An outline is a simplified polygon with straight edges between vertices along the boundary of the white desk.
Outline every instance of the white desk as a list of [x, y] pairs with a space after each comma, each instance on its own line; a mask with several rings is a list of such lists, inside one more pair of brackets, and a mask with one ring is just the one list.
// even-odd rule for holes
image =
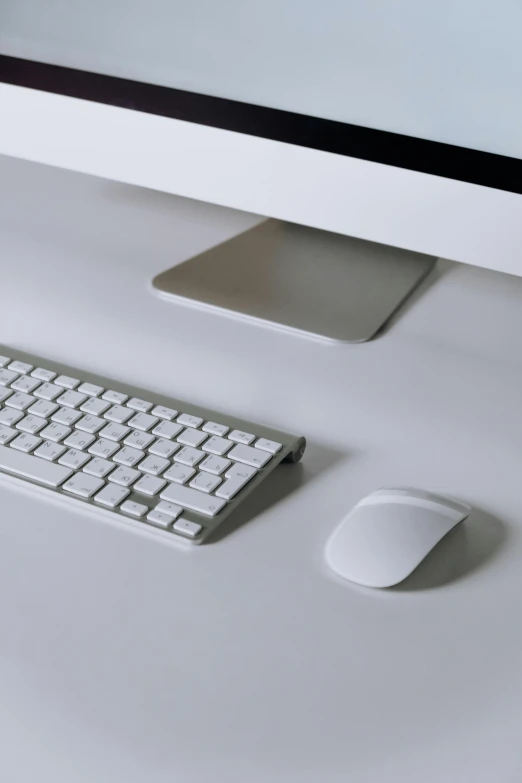
[[[210, 206], [132, 189], [0, 158], [0, 342], [58, 360], [307, 435], [310, 445], [301, 466], [284, 468], [258, 516], [219, 543], [185, 553], [5, 488], [0, 488], [0, 769], [5, 783], [377, 783], [415, 783], [517, 781], [521, 778], [522, 679], [520, 675], [522, 568], [521, 454], [522, 450], [522, 281], [463, 266], [443, 265], [443, 272], [378, 341], [356, 346], [323, 344], [158, 300], [147, 287], [152, 275], [251, 224], [253, 218]], [[411, 485], [456, 495], [478, 509], [468, 523], [453, 533], [402, 589], [377, 592], [338, 581], [322, 566], [322, 550], [327, 537], [358, 498], [381, 485]]]

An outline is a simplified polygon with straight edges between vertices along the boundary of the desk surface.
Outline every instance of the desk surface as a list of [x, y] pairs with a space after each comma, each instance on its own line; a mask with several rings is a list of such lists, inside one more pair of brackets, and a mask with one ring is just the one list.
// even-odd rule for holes
[[[379, 340], [361, 345], [324, 344], [156, 299], [148, 286], [154, 274], [253, 224], [252, 216], [3, 158], [0, 162], [1, 342], [5, 344], [306, 435], [310, 444], [302, 465], [285, 468], [252, 521], [218, 543], [187, 552], [170, 548], [4, 487], [0, 487], [0, 710], [2, 779], [14, 783], [217, 783], [384, 783], [520, 781], [521, 774], [522, 680], [520, 676], [522, 565], [520, 482], [522, 357], [522, 281], [471, 267], [445, 264]], [[322, 550], [331, 531], [360, 497], [383, 485], [411, 485], [457, 496], [477, 509], [467, 524], [453, 532], [403, 588], [376, 592], [337, 580], [323, 566]]]

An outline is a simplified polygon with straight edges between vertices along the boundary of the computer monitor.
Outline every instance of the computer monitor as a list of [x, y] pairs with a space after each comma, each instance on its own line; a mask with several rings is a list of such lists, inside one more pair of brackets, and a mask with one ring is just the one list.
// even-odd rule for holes
[[522, 275], [522, 103], [520, 99], [522, 7], [507, 0], [443, 0], [429, 4], [403, 0], [383, 4], [359, 0], [324, 0], [319, 4], [293, 0], [265, 0], [261, 2], [198, 0], [90, 0], [4, 0], [0, 7], [0, 152], [235, 208], [324, 231]]

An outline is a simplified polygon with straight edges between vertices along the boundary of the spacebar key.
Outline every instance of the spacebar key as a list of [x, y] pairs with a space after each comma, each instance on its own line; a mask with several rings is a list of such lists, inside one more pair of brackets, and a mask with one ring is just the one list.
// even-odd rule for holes
[[177, 504], [187, 509], [209, 516], [215, 516], [223, 507], [226, 503], [226, 501], [211, 495], [176, 484], [172, 483], [159, 495], [161, 499]]
[[0, 471], [5, 472], [51, 487], [56, 488], [66, 480], [73, 472], [71, 469], [65, 467], [45, 460], [10, 448], [5, 446], [0, 446]]

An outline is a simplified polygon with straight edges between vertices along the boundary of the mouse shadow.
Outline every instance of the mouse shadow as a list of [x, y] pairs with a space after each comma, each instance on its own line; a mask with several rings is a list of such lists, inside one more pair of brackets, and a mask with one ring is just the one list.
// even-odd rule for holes
[[447, 534], [442, 540], [427, 556], [413, 573], [401, 583], [388, 589], [393, 592], [409, 592], [434, 589], [459, 581], [488, 566], [499, 554], [506, 545], [509, 537], [508, 529], [500, 519], [481, 509], [474, 508], [470, 517]]
[[324, 446], [315, 442], [308, 442], [303, 460], [296, 464], [282, 462], [259, 488], [246, 498], [229, 518], [218, 527], [205, 543], [215, 543], [227, 537], [239, 528], [246, 524], [252, 525], [260, 522], [262, 516], [265, 511], [288, 498], [302, 487], [314, 480], [340, 462], [353, 458], [355, 452], [343, 453]]

